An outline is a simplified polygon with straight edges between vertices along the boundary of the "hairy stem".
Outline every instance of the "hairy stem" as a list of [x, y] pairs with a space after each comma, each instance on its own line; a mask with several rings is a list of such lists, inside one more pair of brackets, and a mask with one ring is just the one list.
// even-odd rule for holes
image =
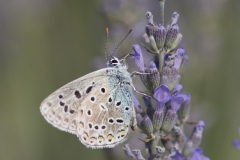
[[160, 22], [163, 26], [164, 24], [164, 11], [165, 1], [167, 0], [159, 0], [160, 8], [160, 13], [161, 11], [160, 16], [161, 17], [160, 19], [161, 21]]
[[162, 71], [164, 60], [164, 53], [165, 52], [161, 51], [158, 56], [159, 58], [159, 69], [160, 77], [162, 75]]
[[151, 154], [150, 159], [153, 160], [157, 152], [156, 150], [156, 146], [158, 146], [159, 138], [159, 137], [157, 134], [156, 137], [152, 140], [151, 141]]

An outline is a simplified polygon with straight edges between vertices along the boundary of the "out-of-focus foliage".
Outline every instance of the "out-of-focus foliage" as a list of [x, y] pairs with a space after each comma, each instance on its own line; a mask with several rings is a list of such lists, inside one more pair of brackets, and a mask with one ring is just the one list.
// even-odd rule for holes
[[[59, 87], [91, 71], [93, 58], [97, 56], [104, 56], [104, 43], [105, 37], [104, 28], [108, 26], [110, 22], [106, 24], [97, 10], [97, 5], [102, 1], [84, 1], [70, 0], [66, 1], [48, 0], [27, 0], [23, 1], [13, 0], [1, 0], [0, 5], [0, 105], [0, 159], [14, 160], [71, 159], [107, 159], [105, 154], [110, 154], [110, 150], [94, 150], [85, 148], [74, 136], [54, 128], [45, 121], [39, 112], [39, 105], [44, 98]], [[182, 78], [183, 90], [191, 94], [192, 104], [190, 119], [196, 121], [200, 119], [204, 120], [206, 125], [201, 146], [205, 154], [212, 159], [238, 159], [240, 152], [231, 146], [232, 139], [238, 136], [236, 131], [240, 124], [239, 108], [240, 104], [239, 92], [240, 72], [240, 52], [239, 43], [240, 31], [239, 8], [240, 2], [236, 0], [229, 1], [225, 0], [204, 0], [200, 1], [184, 0], [166, 0], [166, 19], [170, 19], [172, 12], [177, 11], [180, 15], [179, 26], [181, 26], [181, 32], [184, 36], [182, 43], [189, 56], [190, 62]], [[160, 12], [157, 0], [151, 0], [149, 9], [155, 16], [155, 20]], [[125, 157], [120, 145], [117, 151]], [[138, 141], [136, 136], [127, 142]], [[192, 126], [186, 128], [190, 133]], [[144, 20], [147, 9], [142, 16]], [[123, 159], [120, 155], [115, 158]], [[138, 149], [141, 149], [141, 141]], [[128, 44], [130, 49], [132, 44]]]

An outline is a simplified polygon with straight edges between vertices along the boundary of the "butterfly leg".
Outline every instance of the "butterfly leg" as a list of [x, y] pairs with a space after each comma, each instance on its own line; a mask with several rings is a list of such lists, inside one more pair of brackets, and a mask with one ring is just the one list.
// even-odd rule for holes
[[135, 87], [132, 85], [130, 85], [136, 93], [138, 93], [148, 97], [151, 98], [155, 99], [157, 102], [157, 99], [156, 99], [152, 96], [140, 91], [137, 91]]
[[136, 71], [135, 71], [131, 73], [131, 77], [134, 77], [136, 75], [150, 75], [154, 73], [144, 73]]
[[130, 124], [131, 129], [134, 131], [137, 129], [137, 125], [136, 114], [134, 107], [132, 109], [132, 118]]
[[135, 87], [131, 84], [130, 84], [133, 89], [135, 92], [143, 95], [148, 97], [153, 98], [152, 96], [140, 91], [137, 91]]

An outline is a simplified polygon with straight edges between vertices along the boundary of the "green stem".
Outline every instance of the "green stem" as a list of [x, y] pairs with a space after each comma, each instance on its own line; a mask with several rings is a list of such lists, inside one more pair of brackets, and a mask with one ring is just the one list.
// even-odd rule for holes
[[158, 56], [159, 58], [159, 71], [161, 77], [163, 67], [164, 59], [164, 53], [165, 52], [161, 51]]
[[159, 137], [157, 134], [156, 137], [152, 140], [151, 141], [151, 155], [150, 159], [153, 160], [157, 152], [156, 147], [157, 145], [158, 147]]
[[164, 25], [164, 11], [165, 1], [167, 0], [159, 0], [160, 8], [160, 13], [161, 11], [160, 15], [161, 19], [160, 23], [163, 25]]

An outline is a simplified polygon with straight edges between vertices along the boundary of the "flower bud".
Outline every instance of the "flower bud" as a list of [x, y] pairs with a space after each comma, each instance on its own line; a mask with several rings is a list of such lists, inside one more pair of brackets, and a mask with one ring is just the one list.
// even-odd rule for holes
[[153, 121], [152, 119], [153, 127], [153, 131], [154, 133], [158, 133], [162, 125], [163, 120], [164, 116], [164, 110], [160, 111], [155, 111], [153, 115]]
[[155, 55], [154, 58], [154, 62], [157, 68], [159, 68], [159, 55]]
[[160, 75], [158, 69], [156, 67], [155, 63], [151, 61], [149, 65], [151, 75], [150, 73], [149, 77], [151, 84], [152, 82], [153, 89], [157, 88], [159, 86], [160, 82]]
[[174, 49], [178, 46], [179, 46], [180, 43], [182, 39], [182, 34], [180, 33], [178, 33], [177, 36], [173, 41], [171, 45], [170, 47], [169, 45], [167, 52], [168, 52]]
[[180, 95], [172, 97], [171, 101], [171, 105], [170, 109], [168, 109], [166, 113], [161, 127], [161, 131], [165, 132], [166, 133], [170, 131], [174, 127], [177, 122], [178, 118], [177, 113], [176, 113], [178, 109], [179, 109], [181, 104], [183, 103], [184, 99], [182, 95]]
[[138, 160], [145, 160], [142, 155], [140, 150], [136, 149], [134, 150], [132, 150], [132, 152], [136, 158]]
[[165, 138], [161, 139], [161, 141], [163, 145], [168, 152], [172, 150], [171, 149], [175, 146], [174, 145], [171, 139], [163, 139]]
[[179, 28], [177, 24], [175, 24], [171, 26], [168, 31], [166, 35], [165, 44], [165, 46], [167, 49], [172, 48], [173, 42], [175, 42], [175, 41], [178, 36], [179, 32]]
[[175, 62], [175, 60], [177, 56], [174, 54], [169, 54], [169, 53], [165, 55], [164, 58], [164, 63], [165, 67], [173, 67]]
[[197, 148], [200, 144], [202, 139], [202, 135], [203, 129], [205, 125], [205, 123], [203, 121], [199, 121], [194, 128], [192, 134], [190, 138], [192, 142], [192, 146], [195, 148]]
[[184, 101], [181, 105], [180, 109], [177, 111], [178, 115], [178, 117], [181, 123], [185, 120], [186, 120], [187, 117], [190, 111], [190, 95], [186, 93], [182, 95], [184, 95]]
[[144, 130], [142, 122], [143, 120], [143, 118], [141, 114], [137, 113], [136, 115], [137, 125], [139, 128], [139, 129], [143, 131]]
[[185, 53], [182, 59], [182, 62], [180, 68], [180, 73], [182, 73], [185, 69], [188, 63], [188, 55], [186, 54]]
[[178, 69], [181, 67], [182, 61], [183, 58], [185, 54], [185, 49], [184, 51], [183, 47], [179, 47], [176, 51], [176, 58], [174, 62], [174, 67]]
[[136, 113], [140, 113], [140, 114], [144, 113], [144, 112], [137, 99], [133, 94], [132, 96], [134, 107], [136, 111]]
[[179, 17], [179, 14], [176, 12], [174, 12], [172, 16], [171, 20], [168, 24], [167, 27], [167, 32], [172, 26], [172, 25], [176, 24]]
[[143, 130], [145, 134], [149, 136], [150, 137], [152, 137], [153, 133], [153, 127], [151, 119], [147, 116], [149, 115], [145, 115], [143, 118], [142, 122], [143, 128], [145, 130]]
[[132, 152], [129, 146], [129, 144], [125, 144], [123, 148], [124, 151], [127, 156], [132, 157], [132, 159], [136, 157], [135, 156]]
[[130, 56], [134, 61], [137, 67], [140, 72], [145, 72], [146, 68], [144, 63], [142, 54], [141, 49], [139, 45], [135, 44], [136, 45], [132, 45], [133, 51], [134, 49], [134, 54], [130, 54]]
[[170, 110], [167, 110], [167, 111], [164, 118], [162, 125], [160, 130], [165, 134], [166, 133], [170, 131], [171, 131], [171, 130], [175, 125], [178, 119], [177, 114], [174, 112]]
[[155, 39], [153, 35], [150, 35], [149, 39], [150, 41], [150, 46], [154, 52], [158, 53], [159, 52]]
[[150, 41], [148, 35], [145, 33], [146, 34], [142, 35], [144, 42], [149, 46], [150, 45]]
[[155, 110], [152, 105], [151, 100], [151, 98], [149, 97], [143, 96], [143, 98], [146, 108], [146, 114], [148, 115], [151, 120], [153, 116], [153, 114]]
[[148, 36], [149, 37], [155, 35], [156, 30], [156, 26], [155, 28], [154, 24], [150, 24], [148, 23], [145, 28], [145, 31]]
[[160, 49], [164, 46], [166, 35], [166, 31], [163, 25], [159, 24], [156, 30], [155, 35], [155, 39], [158, 49]]
[[179, 149], [182, 150], [185, 144], [186, 138], [183, 132], [180, 127], [176, 126], [173, 127], [173, 132], [176, 138], [177, 143], [178, 141]]
[[153, 160], [160, 160], [162, 156], [165, 151], [165, 148], [160, 146], [155, 146], [157, 152]]
[[153, 25], [153, 14], [149, 11], [148, 11], [145, 13], [148, 23]]
[[178, 70], [174, 67], [168, 67], [167, 66], [163, 67], [163, 68], [161, 80], [161, 84], [165, 84], [171, 91], [173, 90], [175, 85], [179, 83], [180, 81], [181, 76], [179, 74]]
[[188, 158], [191, 154], [193, 148], [192, 144], [193, 145], [191, 140], [188, 140], [185, 145], [182, 151], [182, 153], [186, 160], [187, 158], [188, 160]]
[[[135, 44], [136, 45], [132, 45], [133, 51], [134, 49], [134, 54], [129, 54], [132, 59], [134, 60], [135, 64], [140, 72], [145, 73], [147, 73], [147, 70], [144, 63], [142, 54], [141, 49], [139, 45]], [[140, 75], [140, 77], [143, 83], [146, 87], [147, 89], [151, 90], [152, 88], [151, 84], [149, 80], [148, 75], [144, 74]]]

